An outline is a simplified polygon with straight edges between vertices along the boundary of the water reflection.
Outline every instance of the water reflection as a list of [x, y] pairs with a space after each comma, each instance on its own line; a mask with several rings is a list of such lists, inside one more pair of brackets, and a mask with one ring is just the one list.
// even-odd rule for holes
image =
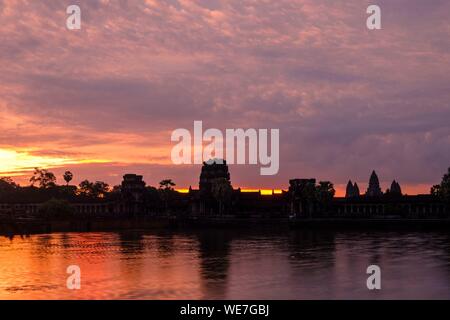
[[233, 236], [231, 232], [223, 230], [207, 230], [205, 231], [200, 231], [197, 236], [199, 247], [200, 270], [203, 290], [208, 294], [202, 298], [207, 299], [225, 299], [226, 297], [227, 279], [230, 261], [230, 257], [231, 250], [230, 248]]
[[142, 254], [145, 248], [144, 242], [143, 233], [139, 231], [126, 231], [118, 233], [119, 242], [121, 253], [123, 254], [123, 258], [127, 258], [131, 255], [134, 257]]
[[[427, 298], [450, 299], [450, 235], [446, 233], [430, 232], [339, 232], [331, 230], [242, 230], [216, 229], [212, 230], [160, 231], [132, 231], [113, 233], [69, 233], [37, 235], [26, 237], [0, 238], [0, 299], [312, 299], [356, 299]], [[365, 285], [367, 277], [366, 268], [372, 264], [380, 265], [382, 272], [382, 291], [368, 291]], [[72, 264], [78, 264], [82, 271], [82, 290], [74, 291], [66, 289], [66, 267]]]
[[[334, 264], [335, 258], [334, 254], [335, 250], [335, 239], [336, 233], [331, 231], [325, 230], [321, 232], [315, 232], [310, 230], [306, 230], [302, 232], [290, 232], [287, 239], [288, 247], [291, 253], [291, 262], [293, 262], [294, 267], [299, 265], [303, 266], [308, 265], [314, 268], [319, 264], [328, 268], [332, 268]], [[301, 261], [301, 264], [295, 264], [294, 261]]]
[[158, 256], [161, 258], [168, 258], [174, 255], [175, 249], [175, 239], [173, 234], [171, 233], [161, 233], [163, 234], [159, 234], [156, 240], [157, 244], [157, 248]]

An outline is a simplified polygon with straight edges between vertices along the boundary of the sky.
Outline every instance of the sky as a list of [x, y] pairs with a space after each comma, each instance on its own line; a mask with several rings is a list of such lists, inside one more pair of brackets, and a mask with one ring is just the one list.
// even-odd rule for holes
[[[431, 185], [438, 183], [450, 164], [450, 2], [446, 0], [345, 0], [109, 0], [51, 1], [0, 0], [0, 176], [11, 176], [22, 184], [26, 183], [34, 167], [48, 168], [57, 174], [59, 183], [64, 183], [60, 175], [67, 169], [74, 173], [74, 183], [84, 179], [107, 181], [110, 185], [119, 184], [124, 173], [143, 174], [148, 185], [157, 185], [163, 178], [172, 178], [179, 188], [197, 187], [200, 165], [173, 165], [170, 156], [174, 143], [170, 141], [172, 131], [178, 128], [193, 130], [193, 120], [202, 120], [204, 128], [276, 128], [280, 130], [280, 169], [276, 176], [260, 176], [259, 165], [231, 165], [230, 170], [233, 187], [287, 189], [289, 179], [314, 177], [320, 180], [331, 180], [341, 195], [348, 180], [357, 181], [364, 192], [372, 169], [377, 170], [383, 190], [396, 178], [408, 194], [428, 193]], [[72, 4], [80, 5], [82, 17], [81, 30], [68, 30], [66, 8]], [[377, 4], [381, 9], [382, 30], [367, 30], [367, 6]]]

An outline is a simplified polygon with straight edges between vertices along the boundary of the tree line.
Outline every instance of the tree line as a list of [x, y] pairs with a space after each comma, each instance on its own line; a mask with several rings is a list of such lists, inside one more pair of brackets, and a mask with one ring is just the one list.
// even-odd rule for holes
[[[38, 203], [52, 199], [63, 199], [69, 201], [88, 201], [113, 200], [120, 196], [121, 192], [121, 185], [116, 185], [112, 187], [107, 183], [102, 181], [91, 181], [86, 179], [82, 181], [77, 185], [70, 184], [74, 177], [72, 171], [65, 171], [62, 177], [65, 182], [62, 186], [56, 183], [57, 178], [54, 173], [46, 169], [35, 168], [27, 186], [21, 186], [15, 182], [11, 177], [0, 177], [0, 202], [15, 202], [19, 203], [26, 202], [34, 202]], [[150, 198], [157, 198], [162, 202], [166, 203], [170, 201], [172, 194], [176, 192], [174, 188], [176, 184], [170, 179], [164, 179], [159, 184], [159, 189], [147, 185], [145, 192]]]

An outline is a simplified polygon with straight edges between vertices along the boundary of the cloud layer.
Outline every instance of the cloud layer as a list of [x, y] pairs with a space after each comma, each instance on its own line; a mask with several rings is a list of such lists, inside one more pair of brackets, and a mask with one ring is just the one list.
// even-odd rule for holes
[[[67, 1], [7, 0], [0, 2], [0, 131], [0, 150], [15, 152], [29, 159], [47, 159], [49, 166], [59, 167], [63, 158], [80, 177], [94, 176], [115, 184], [123, 173], [133, 171], [145, 174], [150, 184], [170, 175], [182, 186], [196, 185], [200, 168], [196, 166], [177, 168], [170, 164], [170, 133], [177, 128], [192, 128], [193, 120], [203, 120], [205, 127], [228, 128], [280, 128], [281, 150], [280, 174], [273, 177], [260, 177], [258, 167], [231, 167], [233, 184], [250, 187], [285, 188], [290, 177], [314, 177], [331, 180], [340, 186], [350, 178], [364, 184], [373, 168], [377, 170], [385, 186], [396, 178], [411, 192], [427, 192], [428, 186], [439, 181], [441, 175], [450, 164], [450, 89], [450, 37], [450, 2], [413, 0], [377, 1], [382, 11], [382, 30], [369, 31], [365, 26], [369, 1], [285, 0], [165, 0], [81, 0], [82, 28], [79, 32], [65, 29]], [[3, 174], [11, 174], [11, 163], [0, 165]], [[22, 173], [28, 169], [18, 162], [16, 172]]]

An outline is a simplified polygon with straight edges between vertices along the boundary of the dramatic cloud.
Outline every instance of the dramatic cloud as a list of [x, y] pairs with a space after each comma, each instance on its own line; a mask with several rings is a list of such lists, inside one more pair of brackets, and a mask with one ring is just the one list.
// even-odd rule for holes
[[0, 2], [0, 131], [0, 175], [23, 175], [34, 165], [45, 165], [59, 172], [69, 167], [78, 172], [78, 179], [92, 176], [116, 184], [124, 172], [142, 172], [153, 185], [160, 179], [171, 176], [181, 187], [196, 186], [200, 168], [196, 166], [173, 167], [170, 160], [170, 133], [177, 128], [192, 128], [193, 120], [203, 120], [205, 127], [230, 128], [280, 128], [280, 173], [275, 177], [261, 177], [257, 166], [231, 168], [233, 184], [249, 187], [286, 188], [289, 178], [308, 177], [331, 180], [341, 188], [350, 177], [364, 186], [372, 169], [377, 169], [385, 188], [394, 179], [399, 180], [408, 192], [428, 192], [429, 185], [437, 182], [450, 163], [450, 89], [450, 23], [448, 18], [450, 3], [445, 0], [381, 0], [376, 2], [382, 9], [382, 30], [369, 31], [366, 27], [366, 9], [371, 1], [285, 0], [129, 0], [77, 0], [82, 10], [82, 30], [70, 31], [65, 28], [67, 1], [4, 0]]

